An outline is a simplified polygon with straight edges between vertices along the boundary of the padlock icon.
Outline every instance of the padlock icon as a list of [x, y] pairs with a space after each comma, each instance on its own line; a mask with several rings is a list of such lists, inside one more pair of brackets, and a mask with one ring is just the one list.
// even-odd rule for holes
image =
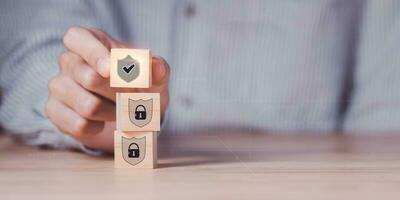
[[131, 158], [138, 158], [140, 155], [139, 147], [138, 144], [134, 143], [131, 143], [128, 148], [128, 157]]
[[138, 120], [145, 120], [147, 115], [147, 114], [145, 106], [141, 105], [138, 105], [135, 109], [135, 119]]

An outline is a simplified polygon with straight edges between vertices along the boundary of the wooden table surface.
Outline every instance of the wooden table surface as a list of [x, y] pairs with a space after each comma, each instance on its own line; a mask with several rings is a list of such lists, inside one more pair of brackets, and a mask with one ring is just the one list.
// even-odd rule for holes
[[0, 137], [0, 199], [120, 199], [124, 198], [137, 199], [294, 199], [400, 199], [400, 135], [370, 136], [353, 136], [333, 135], [327, 136], [307, 135], [283, 136], [255, 133], [221, 133], [211, 132], [206, 134], [195, 134], [190, 136], [164, 135], [159, 138], [159, 168], [153, 170], [143, 169], [136, 170], [114, 169], [112, 157], [93, 157], [77, 152], [46, 150], [39, 150], [14, 143], [7, 137]]

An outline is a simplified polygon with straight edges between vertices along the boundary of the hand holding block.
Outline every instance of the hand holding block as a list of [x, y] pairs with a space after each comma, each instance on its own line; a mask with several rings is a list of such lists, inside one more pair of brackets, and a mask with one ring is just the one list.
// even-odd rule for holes
[[111, 49], [110, 77], [110, 86], [113, 87], [141, 88], [147, 88], [151, 87], [151, 75], [152, 77], [151, 68], [152, 70], [151, 61], [151, 51], [144, 49]]
[[115, 168], [155, 168], [157, 165], [157, 132], [129, 132], [115, 131], [114, 134], [114, 149], [114, 162]]
[[160, 131], [160, 93], [117, 93], [116, 100], [116, 126], [117, 130], [122, 131]]

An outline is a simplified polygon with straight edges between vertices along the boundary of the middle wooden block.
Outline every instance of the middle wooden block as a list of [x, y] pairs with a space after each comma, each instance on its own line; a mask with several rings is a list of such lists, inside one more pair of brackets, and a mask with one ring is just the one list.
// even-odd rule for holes
[[160, 131], [160, 93], [117, 93], [116, 96], [116, 127], [118, 131]]

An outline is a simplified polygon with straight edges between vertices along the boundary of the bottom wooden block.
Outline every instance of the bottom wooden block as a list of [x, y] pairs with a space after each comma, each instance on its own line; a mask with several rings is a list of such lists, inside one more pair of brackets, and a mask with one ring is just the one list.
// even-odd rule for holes
[[155, 168], [157, 165], [157, 132], [132, 132], [114, 131], [114, 162], [115, 168]]

